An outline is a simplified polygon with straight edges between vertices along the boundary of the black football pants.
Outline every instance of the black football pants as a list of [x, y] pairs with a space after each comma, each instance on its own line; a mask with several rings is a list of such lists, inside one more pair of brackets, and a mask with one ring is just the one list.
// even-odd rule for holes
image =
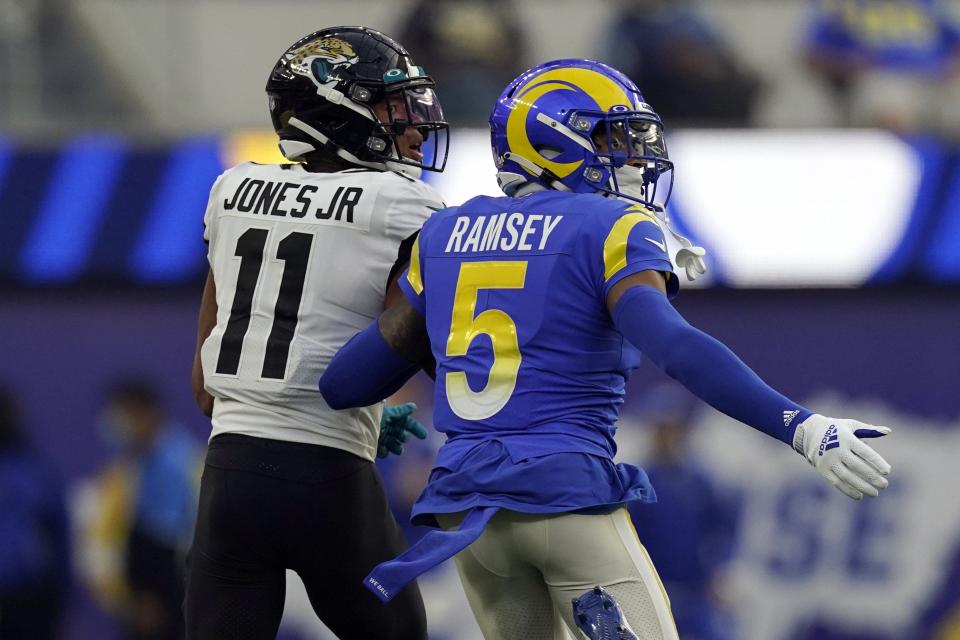
[[417, 585], [412, 583], [385, 605], [362, 585], [364, 578], [376, 564], [396, 556], [407, 547], [401, 531], [389, 509], [380, 477], [373, 463], [337, 449], [223, 433], [211, 441], [202, 478], [198, 521], [189, 557], [185, 613], [188, 640], [274, 640], [281, 621], [285, 595], [285, 568], [299, 573], [316, 614], [340, 639], [419, 640], [427, 638], [424, 605]]

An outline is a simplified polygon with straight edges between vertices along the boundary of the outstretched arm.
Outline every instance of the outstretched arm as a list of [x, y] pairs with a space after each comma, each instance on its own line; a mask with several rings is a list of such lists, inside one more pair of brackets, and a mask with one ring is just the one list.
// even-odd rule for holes
[[356, 335], [336, 353], [319, 381], [320, 392], [329, 406], [335, 410], [372, 405], [395, 393], [421, 368], [423, 362], [431, 356], [424, 319], [405, 298], [382, 313], [378, 320]]
[[792, 446], [838, 489], [855, 500], [867, 495], [876, 496], [886, 485], [890, 466], [859, 438], [878, 437], [890, 432], [886, 427], [875, 427], [851, 420], [837, 420], [814, 414], [771, 388], [725, 345], [686, 322], [667, 300], [661, 274], [651, 271], [644, 271], [624, 278], [611, 289], [607, 298], [608, 309], [618, 330], [660, 368], [714, 408]]
[[628, 276], [613, 286], [608, 296], [608, 306], [615, 324], [622, 334], [666, 373], [680, 382], [707, 403], [724, 413], [790, 445], [796, 426], [812, 413], [770, 388], [725, 345], [691, 325], [677, 312], [667, 299], [660, 274], [648, 271]]

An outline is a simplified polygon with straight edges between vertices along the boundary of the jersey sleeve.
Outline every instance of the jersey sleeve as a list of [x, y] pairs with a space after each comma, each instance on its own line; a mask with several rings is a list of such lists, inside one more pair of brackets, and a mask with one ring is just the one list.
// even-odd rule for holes
[[394, 275], [402, 268], [407, 267], [397, 282], [414, 307], [423, 312], [423, 293], [422, 272], [420, 261], [420, 232], [427, 220], [436, 212], [446, 207], [438, 193], [426, 183], [403, 176], [395, 176], [404, 182], [391, 194], [392, 198], [387, 214], [386, 224], [387, 234], [399, 247], [397, 260], [390, 273], [387, 283], [388, 288]]
[[386, 229], [390, 238], [399, 243], [408, 238], [421, 228], [425, 221], [434, 213], [446, 207], [441, 197], [432, 187], [421, 181], [399, 176], [397, 178], [405, 181], [395, 190], [391, 190], [391, 201], [387, 212]]
[[597, 217], [601, 224], [595, 239], [594, 247], [600, 254], [597, 261], [602, 263], [602, 282], [599, 293], [604, 300], [613, 286], [625, 277], [646, 270], [658, 271], [665, 276], [668, 296], [672, 298], [678, 293], [679, 281], [673, 270], [664, 234], [656, 217], [642, 205], [630, 205]]
[[410, 303], [423, 316], [426, 311], [423, 263], [420, 246], [426, 231], [426, 227], [415, 237], [411, 250], [409, 265], [399, 279], [398, 284], [404, 295]]
[[216, 234], [216, 224], [217, 218], [216, 213], [220, 199], [220, 187], [229, 171], [219, 175], [213, 184], [211, 188], [205, 212], [203, 218], [204, 231], [203, 232], [203, 241], [209, 245]]

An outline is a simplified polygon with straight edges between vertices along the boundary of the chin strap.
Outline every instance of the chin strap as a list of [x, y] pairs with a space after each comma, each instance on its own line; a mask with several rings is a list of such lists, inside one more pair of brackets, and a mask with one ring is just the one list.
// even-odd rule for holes
[[339, 105], [347, 108], [374, 122], [378, 121], [369, 107], [359, 105], [340, 91], [334, 88], [336, 81], [334, 81], [317, 87], [316, 93], [332, 104]]
[[[320, 147], [329, 146], [338, 157], [352, 164], [382, 171], [393, 171], [418, 180], [423, 172], [420, 167], [409, 165], [391, 160], [384, 162], [372, 162], [362, 160], [333, 142], [320, 131], [295, 117], [291, 117], [288, 122], [289, 125], [303, 132], [320, 143]], [[295, 161], [302, 159], [306, 154], [318, 150], [317, 145], [299, 140], [288, 140], [280, 139], [279, 146], [281, 152], [288, 160]]]
[[[498, 167], [508, 161], [514, 162], [531, 175], [545, 182], [544, 188], [560, 191], [569, 192], [569, 188], [558, 179], [551, 178], [551, 174], [521, 155], [512, 152], [508, 152], [503, 155], [503, 161], [498, 163]], [[528, 176], [514, 172], [501, 171], [496, 174], [499, 185], [506, 195], [514, 198], [516, 191], [525, 184], [541, 184], [531, 180]]]

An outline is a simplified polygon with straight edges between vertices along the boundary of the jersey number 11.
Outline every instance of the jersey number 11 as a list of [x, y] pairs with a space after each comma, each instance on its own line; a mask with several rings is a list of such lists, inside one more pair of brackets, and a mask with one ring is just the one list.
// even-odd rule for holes
[[[271, 331], [267, 340], [261, 378], [284, 379], [290, 345], [296, 328], [313, 237], [309, 233], [292, 232], [280, 241], [277, 251], [277, 258], [284, 261], [284, 269], [279, 292], [275, 306]], [[222, 338], [216, 369], [217, 374], [237, 375], [244, 338], [249, 327], [254, 295], [262, 264], [269, 231], [261, 228], [250, 228], [239, 237], [234, 255], [242, 259], [229, 320]]]

